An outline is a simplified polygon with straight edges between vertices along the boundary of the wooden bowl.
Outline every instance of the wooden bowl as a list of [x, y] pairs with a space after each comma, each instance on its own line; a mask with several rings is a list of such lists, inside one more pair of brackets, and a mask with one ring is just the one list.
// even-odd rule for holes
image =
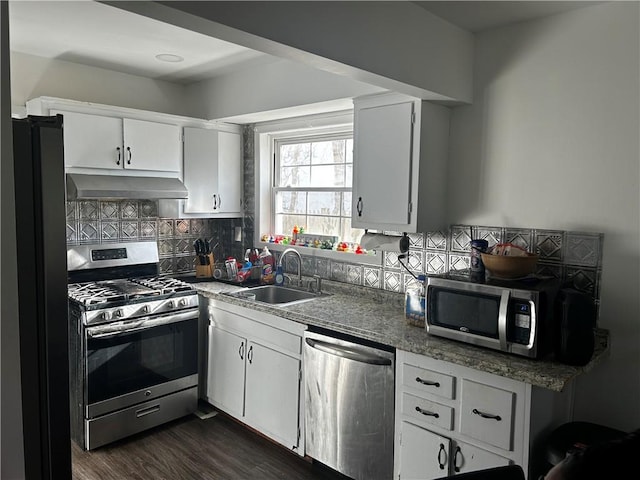
[[524, 256], [493, 255], [485, 253], [481, 253], [481, 257], [485, 267], [493, 276], [510, 279], [523, 277], [535, 272], [538, 259], [538, 255], [530, 253]]

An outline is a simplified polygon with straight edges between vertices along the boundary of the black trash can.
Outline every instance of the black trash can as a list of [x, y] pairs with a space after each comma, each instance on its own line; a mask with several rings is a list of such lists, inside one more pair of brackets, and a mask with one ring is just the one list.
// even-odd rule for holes
[[576, 451], [584, 449], [589, 446], [607, 442], [613, 440], [624, 437], [628, 433], [616, 429], [588, 422], [569, 422], [558, 427], [550, 434], [545, 447], [545, 459], [548, 465], [547, 470], [559, 463], [568, 455]]

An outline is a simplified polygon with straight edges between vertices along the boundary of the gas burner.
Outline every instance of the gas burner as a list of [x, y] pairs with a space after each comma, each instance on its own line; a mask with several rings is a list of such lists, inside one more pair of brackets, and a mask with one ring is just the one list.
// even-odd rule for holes
[[193, 287], [187, 283], [173, 278], [165, 277], [154, 277], [152, 278], [146, 278], [130, 279], [134, 282], [146, 287], [159, 290], [163, 294], [187, 291], [192, 291]]
[[160, 290], [147, 287], [128, 280], [121, 279], [104, 281], [73, 284], [68, 285], [68, 294], [69, 298], [83, 305], [88, 306], [118, 302], [162, 295]]

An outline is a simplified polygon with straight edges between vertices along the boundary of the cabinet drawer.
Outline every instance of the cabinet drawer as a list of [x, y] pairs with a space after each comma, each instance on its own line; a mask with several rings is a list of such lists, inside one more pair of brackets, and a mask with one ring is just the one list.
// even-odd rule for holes
[[454, 390], [455, 378], [451, 376], [436, 372], [431, 370], [419, 368], [408, 364], [403, 364], [403, 385], [414, 388], [426, 393], [435, 395], [449, 399], [454, 399]]
[[515, 393], [463, 379], [461, 389], [460, 431], [464, 434], [484, 442], [506, 450], [512, 450], [512, 419]]
[[449, 430], [453, 428], [452, 420], [453, 418], [453, 408], [439, 404], [435, 402], [412, 395], [404, 393], [402, 397], [402, 413], [417, 420], [431, 424]]

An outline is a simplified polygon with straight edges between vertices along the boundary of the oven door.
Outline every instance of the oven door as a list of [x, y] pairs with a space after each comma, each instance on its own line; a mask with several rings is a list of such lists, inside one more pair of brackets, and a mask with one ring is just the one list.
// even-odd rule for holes
[[198, 339], [198, 309], [194, 309], [161, 316], [155, 316], [85, 328], [85, 394], [86, 417], [91, 418], [197, 385]]

